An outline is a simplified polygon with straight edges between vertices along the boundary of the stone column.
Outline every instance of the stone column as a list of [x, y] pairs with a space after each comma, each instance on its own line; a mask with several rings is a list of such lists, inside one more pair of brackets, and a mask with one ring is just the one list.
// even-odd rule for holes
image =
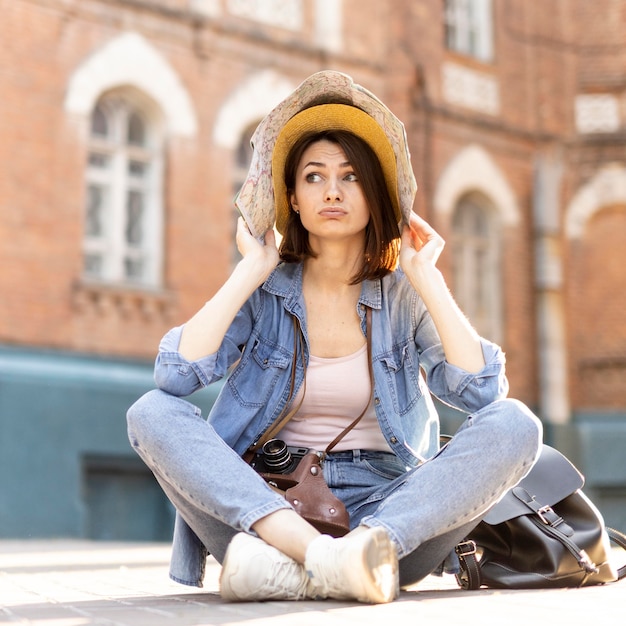
[[563, 260], [560, 212], [560, 192], [563, 169], [563, 164], [559, 154], [546, 152], [538, 156], [535, 167], [533, 210], [535, 257], [535, 283], [537, 307], [539, 374], [539, 414], [548, 425], [564, 424], [570, 421], [570, 410], [567, 374], [567, 353], [565, 329], [565, 308], [563, 288]]

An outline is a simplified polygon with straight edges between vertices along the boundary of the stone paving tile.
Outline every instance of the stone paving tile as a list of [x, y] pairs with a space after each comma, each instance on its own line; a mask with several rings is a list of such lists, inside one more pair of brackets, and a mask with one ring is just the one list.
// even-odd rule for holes
[[213, 561], [209, 562], [204, 589], [188, 588], [171, 582], [167, 576], [169, 544], [128, 544], [74, 541], [20, 542], [0, 541], [0, 623], [46, 626], [76, 626], [97, 625], [120, 626], [190, 626], [195, 625], [254, 626], [341, 626], [378, 624], [390, 626], [443, 624], [461, 622], [466, 626], [515, 626], [538, 621], [556, 626], [575, 623], [596, 623], [601, 616], [622, 613], [626, 582], [584, 589], [525, 591], [505, 591], [485, 590], [466, 592], [459, 589], [452, 577], [430, 577], [409, 591], [404, 591], [395, 603], [374, 606], [338, 601], [308, 602], [223, 603], [218, 592], [219, 566]]

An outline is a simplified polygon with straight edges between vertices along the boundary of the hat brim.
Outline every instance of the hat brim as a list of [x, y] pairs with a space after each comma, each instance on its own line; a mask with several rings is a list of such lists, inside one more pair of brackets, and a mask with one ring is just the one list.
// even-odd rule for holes
[[363, 111], [353, 106], [340, 104], [323, 104], [303, 110], [286, 123], [277, 138], [272, 157], [272, 178], [274, 191], [276, 227], [279, 233], [284, 234], [289, 217], [290, 208], [284, 176], [286, 163], [289, 153], [301, 137], [308, 134], [327, 130], [332, 131], [341, 130], [350, 132], [363, 140], [372, 148], [380, 163], [397, 222], [402, 220], [397, 187], [397, 171], [394, 151], [384, 131], [374, 119]]

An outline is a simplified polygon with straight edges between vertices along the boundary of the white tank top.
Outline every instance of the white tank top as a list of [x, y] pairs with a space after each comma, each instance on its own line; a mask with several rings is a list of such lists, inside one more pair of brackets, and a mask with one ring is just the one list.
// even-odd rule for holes
[[[331, 441], [361, 413], [371, 397], [371, 385], [368, 366], [367, 346], [365, 345], [353, 354], [341, 357], [331, 358], [317, 357], [311, 354], [306, 374], [306, 390], [302, 404], [297, 412], [276, 436], [291, 446], [305, 447], [323, 451]], [[391, 451], [380, 429], [373, 406], [370, 402], [367, 411], [361, 420], [336, 446], [333, 451], [359, 449]], [[294, 406], [299, 403], [304, 389], [303, 385], [293, 402]]]

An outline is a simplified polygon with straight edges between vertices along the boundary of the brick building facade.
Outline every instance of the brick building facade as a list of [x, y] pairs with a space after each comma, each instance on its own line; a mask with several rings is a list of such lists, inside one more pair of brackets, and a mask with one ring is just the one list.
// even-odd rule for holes
[[[151, 383], [151, 363], [163, 332], [188, 318], [223, 282], [235, 260], [233, 195], [246, 172], [249, 134], [264, 115], [308, 75], [324, 67], [343, 71], [381, 97], [405, 123], [419, 187], [416, 206], [449, 242], [440, 263], [458, 300], [482, 333], [501, 343], [506, 351], [512, 394], [530, 405], [545, 421], [548, 439], [576, 459], [609, 521], [626, 524], [626, 339], [626, 70], [626, 1], [544, 0], [540, 3], [509, 0], [3, 0], [0, 34], [5, 44], [0, 52], [0, 267], [0, 481], [0, 534], [7, 536], [163, 537], [169, 530], [150, 526], [154, 511], [166, 510], [133, 456], [125, 440], [124, 410]], [[41, 502], [42, 513], [32, 513], [33, 502]], [[139, 520], [122, 526], [116, 518]]]

